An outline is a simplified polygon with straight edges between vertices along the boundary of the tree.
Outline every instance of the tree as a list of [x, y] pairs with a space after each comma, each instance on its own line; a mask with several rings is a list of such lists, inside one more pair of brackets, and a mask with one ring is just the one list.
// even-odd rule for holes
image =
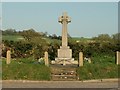
[[120, 40], [120, 33], [115, 33], [117, 34], [112, 35], [112, 39], [119, 42]]
[[2, 31], [2, 35], [14, 35], [18, 34], [16, 30], [14, 29], [8, 29], [4, 31]]
[[21, 36], [22, 35], [25, 39], [25, 40], [29, 41], [33, 38], [36, 37], [40, 37], [41, 36], [40, 33], [36, 32], [35, 31], [34, 29], [30, 29], [28, 30], [24, 30], [21, 32], [19, 32]]
[[98, 35], [98, 37], [94, 37], [91, 39], [96, 40], [101, 42], [102, 40], [102, 42], [107, 41], [111, 41], [113, 39], [107, 34], [102, 34]]

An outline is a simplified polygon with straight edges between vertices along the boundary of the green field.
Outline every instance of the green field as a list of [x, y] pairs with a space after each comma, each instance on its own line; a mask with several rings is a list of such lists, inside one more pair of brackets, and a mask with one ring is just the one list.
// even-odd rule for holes
[[24, 38], [22, 36], [18, 35], [2, 35], [2, 40], [7, 40], [11, 41], [9, 40], [16, 41], [23, 40]]
[[[10, 40], [14, 41], [23, 40], [24, 39], [23, 36], [17, 35], [2, 35], [2, 40], [9, 40], [10, 42]], [[88, 38], [83, 38], [77, 37], [73, 37], [68, 39], [71, 41], [75, 41], [76, 43], [76, 41], [85, 42], [91, 40]], [[44, 39], [49, 43], [55, 43], [53, 42], [58, 43], [60, 44], [61, 42], [61, 40], [54, 39], [46, 38], [42, 38]]]
[[90, 40], [90, 38], [86, 38], [78, 37], [71, 37], [73, 38], [69, 38], [75, 40], [85, 41]]

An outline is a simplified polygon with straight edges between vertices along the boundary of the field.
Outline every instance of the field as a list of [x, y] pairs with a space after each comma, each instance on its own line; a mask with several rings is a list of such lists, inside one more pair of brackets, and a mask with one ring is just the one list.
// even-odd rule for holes
[[[24, 38], [22, 36], [18, 35], [2, 35], [2, 40], [9, 40], [10, 42], [10, 40], [14, 41], [23, 40]], [[77, 37], [73, 37], [68, 39], [70, 40], [68, 41], [76, 41], [85, 42], [91, 40], [88, 38], [83, 38]], [[61, 40], [54, 39], [46, 38], [42, 38], [44, 39], [49, 43], [55, 43], [55, 42], [60, 44], [61, 42]]]
[[3, 35], [2, 38], [2, 40], [9, 40], [10, 42], [10, 40], [14, 41], [23, 40], [24, 38], [22, 36], [18, 35]]

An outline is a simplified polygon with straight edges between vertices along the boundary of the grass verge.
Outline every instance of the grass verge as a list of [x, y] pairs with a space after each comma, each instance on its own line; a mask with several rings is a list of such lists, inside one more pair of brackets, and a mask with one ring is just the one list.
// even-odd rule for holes
[[81, 80], [85, 80], [98, 79], [115, 78], [116, 78], [120, 77], [120, 76], [117, 75], [119, 75], [118, 72], [120, 72], [120, 71], [117, 70], [119, 70], [118, 67], [120, 67], [120, 65], [116, 65], [115, 62], [115, 57], [114, 57], [107, 55], [97, 55], [99, 56], [92, 57], [92, 61], [93, 60], [91, 64], [87, 63], [89, 62], [84, 62], [84, 66], [82, 67], [77, 68], [77, 72], [79, 76], [80, 81]]
[[2, 79], [5, 80], [50, 80], [50, 71], [49, 67], [47, 67], [44, 65], [39, 64], [37, 63], [33, 63], [35, 62], [27, 59], [20, 59], [18, 60], [12, 60], [12, 61], [8, 66], [5, 61], [6, 60], [2, 60]]

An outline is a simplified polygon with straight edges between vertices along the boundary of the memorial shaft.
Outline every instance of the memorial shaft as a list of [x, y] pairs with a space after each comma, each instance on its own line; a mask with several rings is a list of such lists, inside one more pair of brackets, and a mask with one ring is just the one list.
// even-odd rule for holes
[[63, 63], [64, 66], [66, 63], [65, 59], [66, 60], [69, 61], [74, 60], [72, 57], [72, 51], [68, 45], [68, 40], [67, 33], [68, 35], [67, 25], [70, 21], [71, 22], [70, 18], [65, 11], [62, 16], [59, 17], [59, 23], [63, 24], [62, 25], [62, 47], [61, 45], [59, 50], [58, 48], [58, 56], [59, 57], [55, 58], [56, 62], [57, 62], [61, 61], [59, 62]]
[[68, 41], [67, 40], [67, 21], [65, 20], [63, 20], [62, 31], [62, 47], [67, 47], [68, 42], [67, 44]]
[[70, 18], [68, 17], [66, 12], [62, 13], [64, 14], [59, 18], [59, 21], [62, 25], [62, 46], [63, 48], [68, 46], [67, 33], [67, 25], [70, 21]]

